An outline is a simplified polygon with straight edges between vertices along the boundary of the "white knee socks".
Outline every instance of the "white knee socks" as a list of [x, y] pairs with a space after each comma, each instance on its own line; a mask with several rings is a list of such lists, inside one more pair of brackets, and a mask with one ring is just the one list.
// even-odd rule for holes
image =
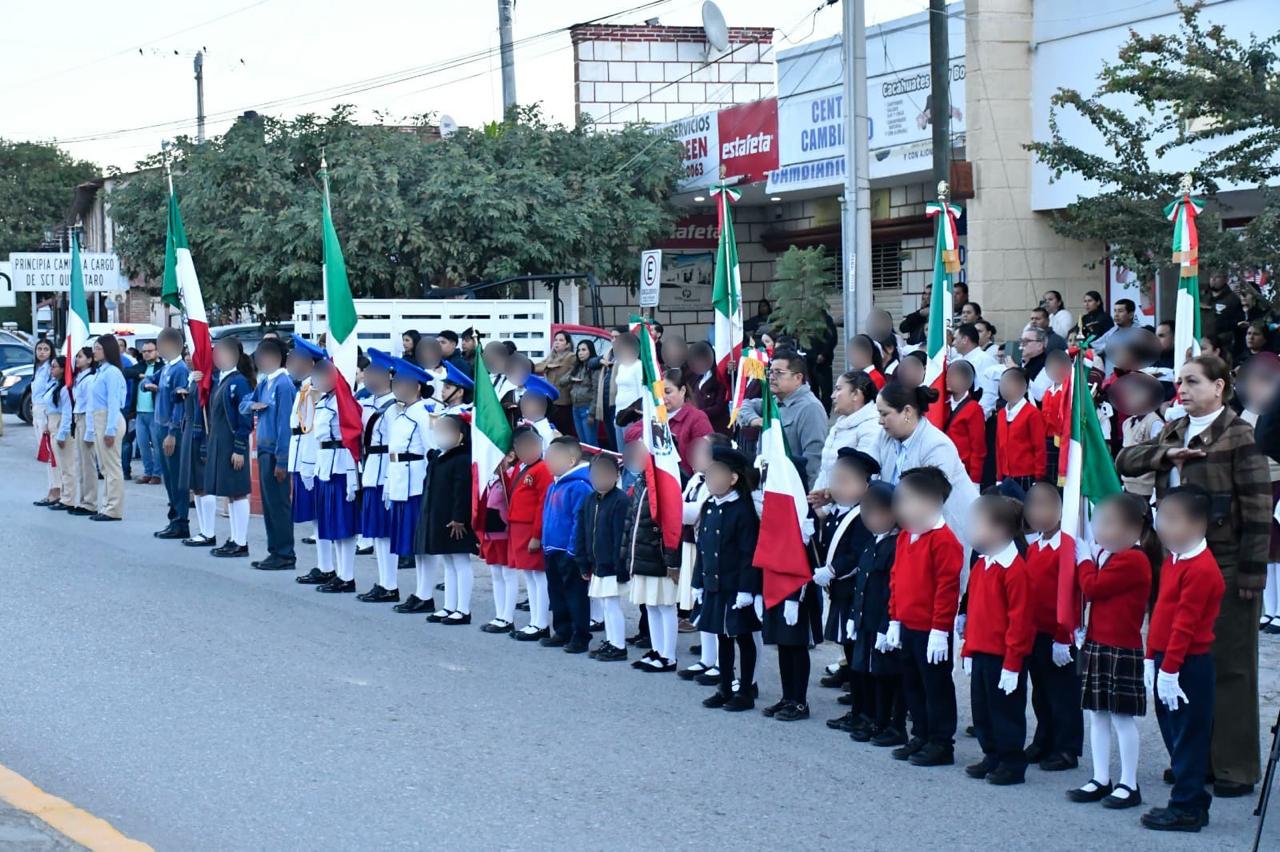
[[676, 651], [678, 635], [676, 605], [658, 606], [650, 605], [647, 609], [651, 643], [654, 650], [666, 660], [673, 662], [676, 660]]
[[317, 566], [321, 572], [328, 573], [334, 573], [335, 567], [334, 542], [323, 539], [317, 539], [316, 550]]
[[511, 624], [514, 620], [515, 609], [518, 599], [520, 570], [500, 565], [500, 581], [504, 588], [503, 607], [497, 610], [497, 618]]
[[247, 538], [250, 512], [249, 499], [245, 498], [229, 501], [229, 515], [232, 541], [242, 546], [247, 544]]
[[502, 614], [505, 609], [505, 599], [506, 587], [503, 576], [503, 566], [497, 565], [489, 565], [494, 601], [495, 618], [492, 623], [496, 622], [502, 619]]
[[215, 524], [217, 511], [217, 497], [212, 495], [203, 495], [195, 497], [195, 506], [199, 530], [201, 535], [206, 538], [211, 538], [215, 536], [216, 530]]
[[522, 571], [525, 577], [530, 609], [530, 625], [539, 631], [549, 626], [550, 619], [549, 598], [546, 575], [543, 571]]
[[717, 667], [718, 653], [718, 638], [716, 634], [705, 632], [699, 632], [701, 650], [700, 661], [703, 666], [709, 668]]
[[600, 602], [605, 629], [606, 641], [615, 648], [626, 649], [626, 638], [625, 634], [626, 626], [625, 617], [619, 596], [603, 598], [591, 598], [592, 603]]
[[1277, 576], [1280, 571], [1280, 563], [1270, 563], [1267, 567], [1267, 577], [1263, 597], [1263, 615], [1274, 618], [1280, 616], [1280, 583]]
[[605, 609], [601, 598], [590, 598], [589, 603], [590, 607], [589, 612], [589, 617], [592, 622], [602, 622], [604, 618], [604, 613]]
[[764, 644], [761, 630], [755, 630], [752, 634], [756, 650], [756, 656], [757, 664], [753, 671], [753, 677], [752, 682], [754, 686], [758, 682], [758, 672], [760, 668], [759, 661], [763, 659], [764, 655]]
[[444, 567], [445, 600], [444, 609], [449, 612], [459, 612], [470, 615], [470, 602], [474, 579], [474, 575], [468, 554], [444, 554], [439, 557]]
[[1110, 783], [1111, 777], [1109, 763], [1112, 734], [1114, 730], [1120, 758], [1120, 783], [1137, 790], [1137, 768], [1139, 752], [1139, 738], [1136, 720], [1133, 716], [1093, 710], [1090, 714], [1090, 746], [1093, 764], [1093, 780], [1103, 784]]
[[347, 581], [354, 581], [354, 570], [356, 543], [356, 537], [354, 536], [333, 542], [338, 580]]
[[416, 591], [415, 596], [422, 601], [433, 600], [436, 572], [434, 557], [423, 554], [415, 554]]
[[398, 590], [398, 579], [397, 575], [398, 559], [391, 551], [391, 538], [375, 538], [372, 542], [378, 569], [378, 585], [390, 591]]

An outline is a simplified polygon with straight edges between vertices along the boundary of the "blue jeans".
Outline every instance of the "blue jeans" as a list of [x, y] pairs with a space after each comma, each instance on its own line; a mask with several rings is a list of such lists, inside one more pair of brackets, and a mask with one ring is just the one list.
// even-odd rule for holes
[[573, 420], [576, 433], [579, 441], [594, 445], [598, 444], [599, 440], [595, 426], [590, 421], [591, 406], [574, 406], [573, 411]]
[[162, 438], [158, 433], [155, 425], [153, 412], [137, 412], [135, 420], [135, 445], [138, 450], [143, 466], [145, 476], [152, 477], [160, 477], [162, 468], [160, 458], [162, 452], [160, 445]]

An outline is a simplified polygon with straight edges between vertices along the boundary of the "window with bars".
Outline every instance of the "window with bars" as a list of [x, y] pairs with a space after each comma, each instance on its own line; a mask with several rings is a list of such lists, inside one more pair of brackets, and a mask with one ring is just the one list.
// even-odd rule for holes
[[902, 285], [902, 256], [901, 241], [874, 243], [871, 248], [871, 278], [873, 291], [900, 289]]

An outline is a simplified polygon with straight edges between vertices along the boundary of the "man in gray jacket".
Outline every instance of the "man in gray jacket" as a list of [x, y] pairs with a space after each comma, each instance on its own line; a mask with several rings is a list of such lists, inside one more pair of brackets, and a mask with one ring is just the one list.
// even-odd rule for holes
[[[768, 371], [769, 387], [777, 400], [786, 440], [791, 453], [803, 458], [806, 468], [804, 475], [806, 486], [814, 480], [820, 468], [822, 451], [828, 429], [828, 416], [825, 408], [810, 389], [808, 382], [808, 366], [805, 358], [794, 352], [783, 351], [775, 354]], [[762, 399], [744, 401], [741, 417], [745, 426], [762, 426]]]

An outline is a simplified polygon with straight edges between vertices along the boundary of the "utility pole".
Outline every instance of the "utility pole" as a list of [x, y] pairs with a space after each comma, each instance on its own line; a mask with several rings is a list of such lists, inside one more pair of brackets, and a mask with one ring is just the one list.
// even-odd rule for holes
[[203, 67], [203, 50], [196, 52], [194, 59], [194, 67], [196, 86], [197, 108], [197, 144], [203, 144], [205, 140], [205, 121]]
[[948, 19], [944, 0], [929, 0], [930, 63], [931, 71], [931, 110], [933, 182], [950, 181], [949, 171], [951, 148], [949, 127], [950, 113], [949, 84], [950, 71], [949, 50]]
[[513, 18], [514, 0], [498, 0], [500, 45], [504, 116], [516, 105], [516, 91], [513, 44]]
[[867, 87], [866, 64], [865, 0], [843, 0], [842, 50], [844, 51], [842, 113], [846, 146], [845, 186], [841, 201], [842, 290], [844, 314], [844, 330], [846, 341], [863, 326], [872, 309], [869, 166], [868, 162], [869, 130], [865, 104]]

